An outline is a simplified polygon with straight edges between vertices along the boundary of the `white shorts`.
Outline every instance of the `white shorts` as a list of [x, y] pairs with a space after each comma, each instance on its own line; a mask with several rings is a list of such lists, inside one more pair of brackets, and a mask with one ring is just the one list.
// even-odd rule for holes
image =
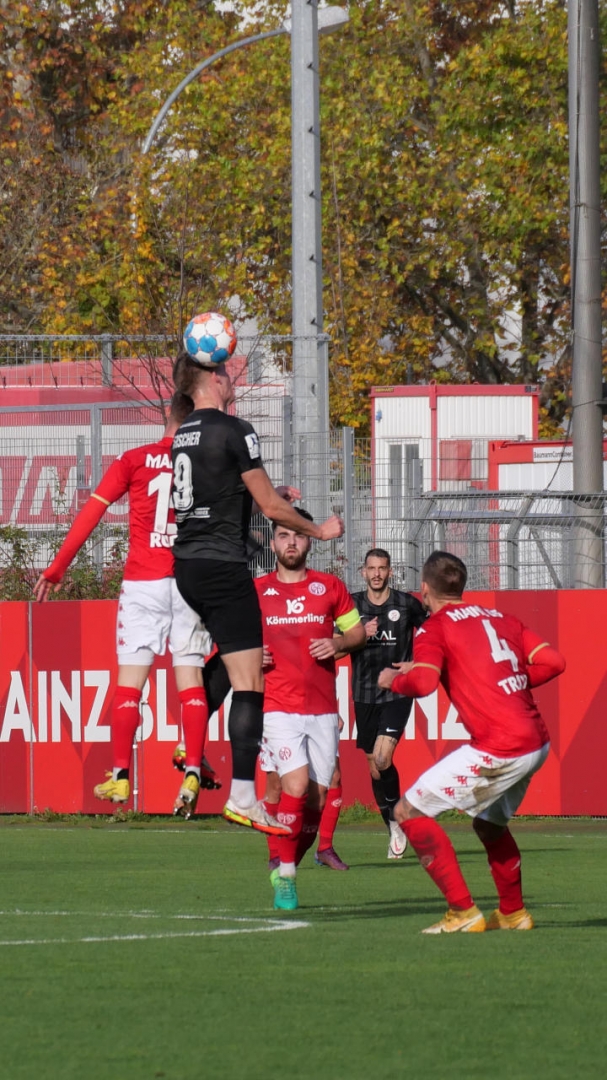
[[499, 758], [465, 744], [449, 754], [421, 775], [416, 782], [405, 794], [407, 802], [427, 816], [434, 817], [446, 810], [455, 809], [498, 825], [506, 825], [521, 803], [532, 777], [544, 762], [549, 752], [550, 744], [546, 744], [539, 750], [514, 758]]
[[117, 623], [117, 653], [119, 665], [152, 665], [155, 656], [164, 655], [168, 640], [168, 645], [173, 657], [173, 666], [204, 666], [204, 657], [210, 654], [212, 646], [211, 638], [196, 614], [185, 602], [178, 590], [174, 578], [165, 578], [147, 581], [124, 580], [120, 592]]
[[339, 742], [338, 713], [310, 716], [278, 712], [264, 713], [263, 741], [260, 756], [261, 769], [266, 772], [276, 771], [281, 777], [303, 766], [309, 767], [309, 777], [320, 786], [328, 788], [334, 771]]

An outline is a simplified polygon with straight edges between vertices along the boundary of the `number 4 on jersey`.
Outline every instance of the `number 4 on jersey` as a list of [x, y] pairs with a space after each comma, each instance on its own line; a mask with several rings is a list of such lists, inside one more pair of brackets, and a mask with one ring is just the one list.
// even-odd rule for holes
[[517, 673], [519, 670], [519, 659], [509, 646], [505, 639], [498, 637], [496, 630], [489, 620], [482, 620], [482, 624], [484, 628], [491, 647], [491, 655], [494, 662], [498, 663], [506, 661], [510, 662], [513, 672]]

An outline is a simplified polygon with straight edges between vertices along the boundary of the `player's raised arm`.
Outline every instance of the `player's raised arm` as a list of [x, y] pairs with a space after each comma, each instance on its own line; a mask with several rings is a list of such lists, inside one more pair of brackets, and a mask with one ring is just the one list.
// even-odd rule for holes
[[344, 531], [344, 525], [341, 518], [334, 516], [319, 524], [301, 518], [293, 507], [274, 488], [265, 470], [261, 467], [242, 473], [242, 480], [260, 510], [266, 517], [284, 527], [319, 540], [326, 541], [340, 537]]
[[52, 563], [39, 577], [33, 589], [34, 595], [38, 602], [45, 602], [52, 591], [56, 591], [60, 588], [62, 579], [69, 566], [77, 554], [106, 512], [109, 502], [95, 492], [87, 501], [75, 519], [65, 539]]

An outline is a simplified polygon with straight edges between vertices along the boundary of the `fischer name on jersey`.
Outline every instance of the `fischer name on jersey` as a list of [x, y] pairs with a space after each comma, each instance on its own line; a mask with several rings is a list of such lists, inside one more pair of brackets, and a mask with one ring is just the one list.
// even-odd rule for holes
[[173, 475], [171, 454], [173, 437], [164, 437], [158, 442], [126, 451], [113, 462], [92, 496], [109, 506], [127, 494], [129, 499], [129, 546], [123, 577], [127, 580], [154, 580], [173, 576], [174, 570], [172, 547], [177, 532], [171, 494]]
[[262, 616], [264, 645], [268, 647], [273, 657], [273, 665], [264, 669], [264, 711], [292, 713], [312, 716], [338, 712], [337, 706], [334, 659], [316, 660], [309, 653], [310, 640], [333, 637], [335, 624], [343, 632], [360, 621], [351, 596], [343, 582], [336, 576], [308, 569], [304, 580], [296, 583], [280, 582], [275, 571], [255, 579]]

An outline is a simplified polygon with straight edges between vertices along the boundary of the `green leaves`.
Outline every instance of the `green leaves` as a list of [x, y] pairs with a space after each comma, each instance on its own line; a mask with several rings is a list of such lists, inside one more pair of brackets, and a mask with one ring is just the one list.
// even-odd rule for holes
[[[351, 0], [349, 26], [321, 41], [322, 166], [325, 327], [331, 336], [332, 420], [367, 427], [369, 386], [408, 378], [470, 381], [557, 380], [545, 399], [553, 421], [563, 415], [568, 306], [567, 20], [561, 0], [531, 0], [516, 7], [479, 0]], [[287, 3], [241, 0], [229, 14], [190, 0], [128, 0], [114, 7], [97, 0], [65, 0], [61, 7], [25, 1], [0, 30], [3, 53], [0, 142], [0, 305], [5, 329], [69, 331], [177, 331], [197, 306], [215, 306], [234, 294], [267, 331], [290, 332], [290, 78], [288, 38], [279, 38], [236, 52], [210, 68], [177, 100], [148, 157], [141, 158], [141, 143], [165, 97], [198, 62], [239, 37], [278, 25]]]

